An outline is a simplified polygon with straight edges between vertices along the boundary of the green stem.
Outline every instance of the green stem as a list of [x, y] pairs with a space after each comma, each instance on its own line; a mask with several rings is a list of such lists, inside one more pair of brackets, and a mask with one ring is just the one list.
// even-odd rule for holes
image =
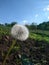
[[11, 51], [16, 43], [16, 40], [13, 40], [13, 42], [10, 48], [9, 49], [9, 50], [3, 62], [3, 65], [5, 65], [6, 61], [6, 60], [8, 57]]

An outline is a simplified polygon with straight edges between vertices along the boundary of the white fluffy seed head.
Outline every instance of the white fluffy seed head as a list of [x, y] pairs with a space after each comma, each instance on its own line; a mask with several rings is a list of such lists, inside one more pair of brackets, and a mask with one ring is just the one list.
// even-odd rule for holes
[[11, 35], [15, 38], [19, 40], [24, 41], [28, 38], [29, 34], [29, 32], [27, 28], [25, 28], [27, 27], [22, 25], [16, 24], [12, 27], [11, 31]]

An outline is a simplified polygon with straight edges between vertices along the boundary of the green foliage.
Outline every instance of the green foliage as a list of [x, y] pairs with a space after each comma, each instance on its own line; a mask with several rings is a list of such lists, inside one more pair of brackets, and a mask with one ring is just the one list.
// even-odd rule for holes
[[26, 25], [29, 29], [30, 30], [34, 30], [32, 29], [36, 30], [37, 28], [37, 24], [33, 23], [30, 25]]
[[[44, 23], [37, 25], [33, 24], [29, 25], [25, 25], [28, 27], [30, 34], [29, 33], [29, 38], [30, 38], [40, 41], [42, 40], [48, 42], [49, 44], [49, 22], [45, 23], [44, 21]], [[10, 32], [13, 25], [17, 23], [14, 22], [10, 24], [5, 23], [7, 24], [4, 25], [0, 24], [0, 41], [2, 36], [3, 35], [10, 35]], [[16, 51], [20, 51], [20, 45], [17, 44], [16, 46], [15, 43], [16, 45], [16, 40], [12, 40], [14, 41], [11, 43], [13, 43], [10, 47], [8, 52], [3, 63], [3, 65], [5, 65], [6, 61], [7, 58], [12, 50]], [[19, 65], [19, 61], [20, 63], [22, 59], [23, 65], [29, 64], [27, 63], [31, 63], [29, 59], [28, 61], [28, 58], [24, 58], [26, 59], [22, 58], [21, 60], [16, 58], [16, 63], [18, 63], [18, 65]], [[43, 48], [43, 46], [39, 47], [42, 48]], [[2, 55], [4, 55], [3, 52]]]
[[11, 27], [16, 24], [17, 24], [17, 22], [13, 22], [9, 24], [7, 23], [5, 23], [5, 26], [10, 27]]
[[9, 35], [10, 33], [11, 27], [1, 26], [0, 27], [0, 35]]
[[[43, 40], [49, 42], [49, 22], [44, 22], [42, 23], [38, 25], [37, 25], [33, 23], [30, 25], [26, 25], [28, 28], [30, 33], [29, 37], [35, 39], [36, 40], [40, 40], [38, 41]], [[13, 23], [9, 24], [11, 26], [8, 26], [8, 24], [3, 25], [4, 24], [0, 24], [0, 38], [1, 40], [1, 36], [4, 35], [10, 35], [10, 32], [13, 25], [17, 23], [15, 22], [11, 22]], [[46, 30], [45, 31], [45, 29], [46, 29]]]
[[31, 30], [37, 30], [35, 29], [44, 30], [49, 30], [49, 21], [47, 22], [40, 23], [39, 25], [38, 25], [34, 23], [31, 23], [33, 24], [26, 26]]
[[40, 24], [36, 27], [38, 27], [38, 29], [45, 30], [49, 30], [49, 20], [48, 22], [44, 22]]
[[41, 40], [45, 41], [49, 43], [49, 37], [44, 35], [44, 36], [38, 34], [32, 33], [31, 32], [29, 37], [36, 40], [41, 41]]

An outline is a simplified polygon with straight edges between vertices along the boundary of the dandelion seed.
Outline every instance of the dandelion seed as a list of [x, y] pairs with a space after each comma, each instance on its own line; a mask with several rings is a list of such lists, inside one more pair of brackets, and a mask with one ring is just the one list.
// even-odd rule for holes
[[11, 31], [11, 35], [15, 38], [19, 40], [24, 41], [28, 38], [29, 34], [29, 32], [26, 26], [21, 25], [17, 24], [16, 24], [12, 27]]

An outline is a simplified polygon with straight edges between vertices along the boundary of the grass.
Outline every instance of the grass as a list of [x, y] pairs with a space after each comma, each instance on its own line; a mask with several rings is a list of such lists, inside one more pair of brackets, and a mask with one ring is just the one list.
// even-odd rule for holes
[[49, 43], [49, 36], [42, 35], [34, 33], [30, 33], [29, 37], [36, 40], [40, 41], [43, 40]]
[[4, 35], [2, 34], [9, 35], [10, 33], [11, 27], [1, 26], [0, 27], [0, 35]]
[[[31, 38], [39, 41], [43, 40], [49, 43], [49, 31], [36, 30], [32, 30], [31, 32], [30, 30], [29, 38]], [[12, 50], [17, 51], [19, 51], [20, 47], [19, 45], [13, 46], [15, 45], [17, 41], [15, 40], [11, 40], [13, 41], [12, 44], [7, 52], [7, 56], [6, 54], [5, 59], [3, 62], [3, 65], [5, 65], [6, 61], [6, 60], [10, 54], [10, 53]], [[0, 40], [3, 34], [4, 35], [10, 35], [10, 33], [11, 27], [7, 27], [3, 26], [5, 27], [1, 26], [0, 27]], [[16, 63], [19, 63], [21, 61], [18, 59], [16, 59]], [[44, 46], [40, 46], [39, 48], [44, 48]], [[23, 59], [26, 61], [28, 61], [28, 59]], [[7, 43], [6, 42], [6, 44], [7, 44]]]
[[[45, 31], [41, 30], [32, 30], [31, 32], [30, 30], [30, 33], [29, 37], [39, 41], [43, 40], [49, 42], [49, 31], [43, 30]], [[0, 27], [0, 39], [2, 35], [10, 35], [11, 27], [1, 26]]]

